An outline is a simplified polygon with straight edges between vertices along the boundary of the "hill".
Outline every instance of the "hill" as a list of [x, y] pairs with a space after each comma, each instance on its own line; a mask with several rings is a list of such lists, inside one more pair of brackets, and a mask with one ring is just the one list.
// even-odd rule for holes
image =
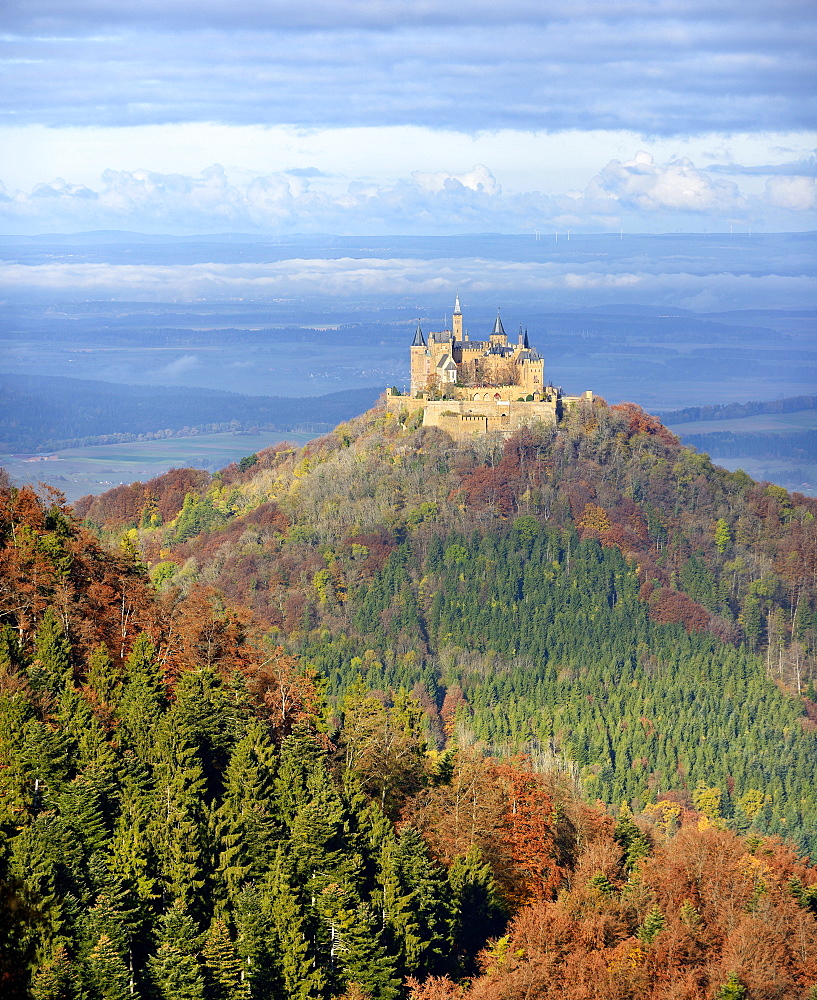
[[602, 402], [573, 410], [559, 428], [527, 428], [503, 444], [483, 438], [460, 448], [439, 432], [418, 427], [418, 414], [406, 411], [399, 419], [375, 410], [299, 450], [276, 446], [243, 470], [233, 466], [192, 485], [179, 482], [180, 473], [81, 502], [76, 509], [92, 524], [130, 533], [159, 584], [186, 588], [203, 581], [255, 613], [288, 649], [312, 661], [327, 679], [329, 699], [340, 699], [360, 675], [374, 689], [413, 688], [425, 705], [439, 742], [446, 724], [456, 726], [461, 738], [504, 750], [524, 748], [562, 764], [589, 793], [611, 803], [636, 799], [642, 806], [673, 794], [690, 804], [698, 786], [717, 787], [723, 816], [745, 825], [740, 799], [751, 791], [762, 795], [765, 830], [796, 835], [810, 850], [817, 846], [817, 809], [809, 792], [815, 735], [815, 629], [816, 501], [714, 466], [631, 403], [611, 408]]
[[301, 449], [277, 445], [215, 475], [184, 469], [68, 507], [56, 496], [0, 486], [0, 909], [0, 975], [6, 995], [111, 997], [506, 998], [527, 994], [554, 998], [805, 997], [817, 977], [817, 872], [801, 852], [815, 849], [815, 501], [713, 466], [635, 406], [598, 403], [576, 408], [558, 428], [529, 427], [504, 443], [483, 438], [457, 448], [444, 434], [419, 427], [417, 412], [390, 416], [377, 408]]
[[130, 385], [53, 376], [0, 375], [3, 406], [0, 415], [0, 449], [9, 452], [42, 452], [74, 447], [233, 430], [267, 429], [324, 431], [368, 406], [377, 398], [378, 389], [347, 390], [310, 398], [255, 396], [203, 388]]

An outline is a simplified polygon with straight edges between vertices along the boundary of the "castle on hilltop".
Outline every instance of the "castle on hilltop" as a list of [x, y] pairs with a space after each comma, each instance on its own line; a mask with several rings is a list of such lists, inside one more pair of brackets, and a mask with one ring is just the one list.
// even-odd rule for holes
[[492, 431], [512, 432], [522, 425], [539, 421], [557, 423], [565, 407], [582, 399], [592, 400], [593, 394], [588, 390], [580, 397], [563, 396], [560, 388], [545, 383], [544, 358], [530, 345], [527, 332], [520, 326], [517, 343], [510, 343], [499, 315], [487, 340], [471, 340], [464, 328], [459, 299], [457, 295], [450, 329], [429, 333], [427, 340], [418, 324], [410, 349], [411, 385], [408, 397], [394, 389], [387, 390], [386, 404], [389, 411], [394, 412], [409, 408], [413, 399], [423, 407], [423, 425], [440, 427], [456, 438]]

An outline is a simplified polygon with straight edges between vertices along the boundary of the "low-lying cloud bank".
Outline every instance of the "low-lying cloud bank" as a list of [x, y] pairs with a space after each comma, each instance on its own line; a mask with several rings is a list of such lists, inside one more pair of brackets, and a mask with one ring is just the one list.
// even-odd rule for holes
[[219, 165], [209, 166], [198, 177], [141, 170], [105, 170], [96, 188], [63, 180], [37, 184], [29, 192], [0, 190], [0, 229], [14, 233], [114, 229], [177, 233], [226, 232], [376, 234], [443, 234], [489, 232], [517, 233], [538, 230], [613, 231], [623, 227], [631, 231], [679, 231], [724, 230], [733, 224], [757, 231], [792, 231], [817, 228], [817, 177], [805, 172], [768, 176], [764, 194], [745, 196], [734, 181], [700, 168], [684, 157], [657, 164], [648, 152], [640, 151], [628, 160], [611, 159], [583, 189], [552, 195], [539, 190], [506, 194], [490, 169], [482, 163], [462, 172], [415, 172], [390, 184], [353, 182], [340, 191], [324, 178], [305, 171], [274, 173], [235, 180]]
[[804, 308], [812, 305], [817, 294], [817, 279], [807, 274], [748, 273], [672, 271], [665, 261], [657, 260], [651, 271], [645, 261], [639, 268], [595, 259], [584, 264], [513, 262], [474, 258], [417, 260], [407, 259], [343, 259], [293, 259], [267, 264], [202, 264], [169, 266], [59, 263], [38, 265], [0, 264], [0, 281], [9, 298], [112, 298], [123, 301], [269, 300], [334, 297], [352, 300], [364, 298], [415, 301], [430, 297], [449, 296], [455, 287], [465, 299], [484, 301], [489, 296], [505, 302], [523, 299], [547, 301], [552, 307], [584, 307], [613, 302], [646, 304], [705, 311], [754, 308]]

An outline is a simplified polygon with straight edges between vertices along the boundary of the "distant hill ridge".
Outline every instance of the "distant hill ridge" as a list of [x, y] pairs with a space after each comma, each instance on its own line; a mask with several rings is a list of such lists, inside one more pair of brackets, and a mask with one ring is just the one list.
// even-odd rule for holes
[[10, 452], [39, 452], [94, 445], [127, 442], [153, 436], [185, 436], [196, 433], [258, 429], [280, 431], [304, 430], [320, 433], [372, 406], [382, 388], [366, 387], [311, 397], [252, 396], [204, 388], [131, 385], [62, 377], [0, 374], [0, 447]]
[[664, 423], [670, 426], [683, 423], [713, 420], [728, 420], [764, 414], [786, 413], [817, 408], [817, 395], [802, 395], [770, 401], [754, 401], [742, 403], [715, 404], [696, 407], [689, 407], [677, 410], [660, 412], [656, 414]]

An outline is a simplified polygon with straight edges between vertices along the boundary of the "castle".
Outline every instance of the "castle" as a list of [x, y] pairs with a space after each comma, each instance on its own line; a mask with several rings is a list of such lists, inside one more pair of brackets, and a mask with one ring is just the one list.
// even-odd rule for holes
[[516, 343], [510, 343], [499, 315], [487, 340], [471, 340], [464, 328], [459, 299], [457, 294], [450, 330], [429, 333], [427, 341], [419, 325], [410, 348], [411, 382], [409, 398], [394, 389], [387, 390], [386, 405], [391, 413], [411, 408], [411, 400], [416, 400], [423, 407], [423, 426], [438, 426], [456, 438], [492, 431], [510, 433], [523, 425], [539, 421], [557, 423], [565, 407], [582, 399], [592, 400], [593, 394], [588, 390], [580, 397], [563, 396], [560, 388], [545, 383], [543, 357], [530, 346], [527, 333], [520, 328]]

